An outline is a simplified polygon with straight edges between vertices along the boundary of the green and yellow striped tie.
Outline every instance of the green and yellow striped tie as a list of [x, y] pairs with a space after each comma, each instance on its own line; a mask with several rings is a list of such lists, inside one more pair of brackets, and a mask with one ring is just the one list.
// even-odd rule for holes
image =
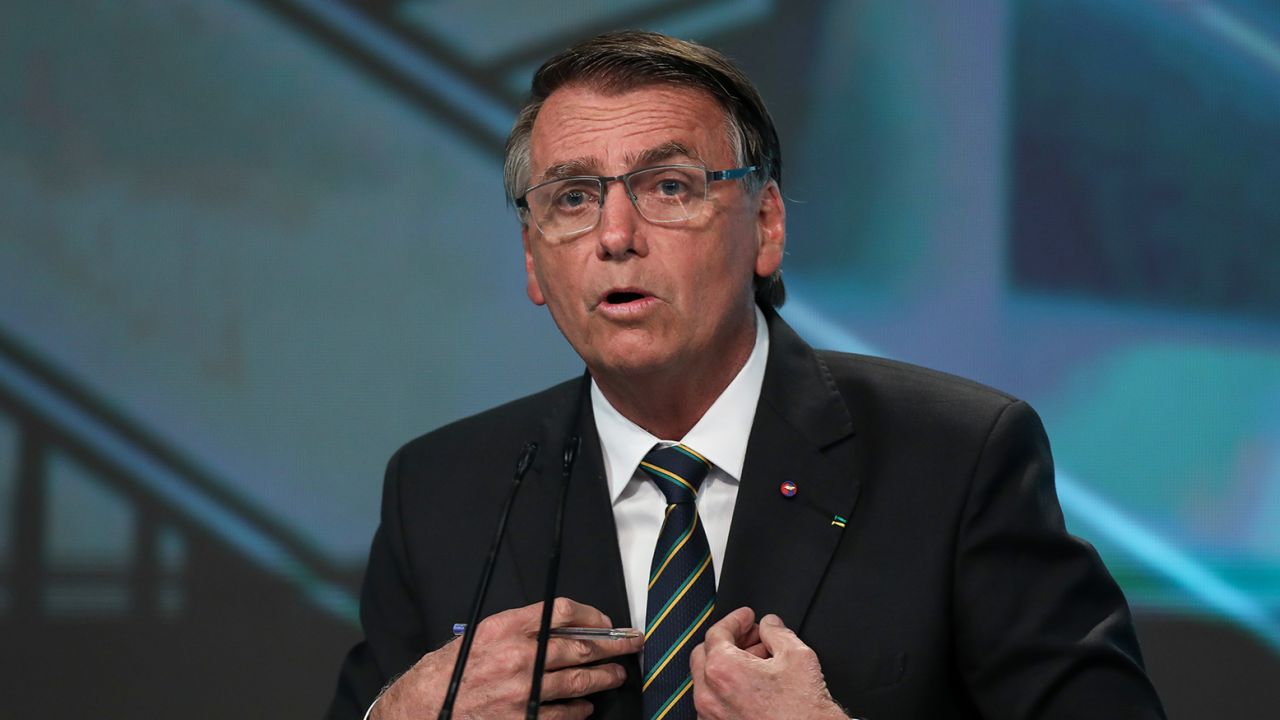
[[693, 700], [689, 659], [693, 648], [702, 641], [715, 601], [715, 577], [708, 542], [698, 516], [696, 503], [697, 491], [710, 468], [710, 462], [682, 444], [653, 450], [641, 461], [641, 468], [661, 489], [667, 500], [666, 516], [658, 538], [649, 579], [644, 650], [643, 715], [647, 720], [694, 720], [696, 716]]

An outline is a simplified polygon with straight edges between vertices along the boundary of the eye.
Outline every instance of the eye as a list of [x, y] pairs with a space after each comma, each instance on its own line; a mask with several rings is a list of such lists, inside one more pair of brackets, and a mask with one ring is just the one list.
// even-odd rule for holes
[[666, 178], [659, 181], [657, 185], [657, 190], [659, 194], [666, 196], [675, 197], [683, 195], [687, 193], [689, 189], [687, 184], [683, 180], [672, 178]]
[[654, 200], [684, 202], [698, 193], [697, 186], [697, 178], [691, 170], [678, 167], [660, 167], [636, 175], [632, 181], [632, 187], [639, 195], [646, 196]]
[[586, 202], [585, 194], [580, 190], [569, 190], [559, 195], [556, 199], [557, 206], [568, 209], [578, 207]]
[[558, 188], [552, 198], [551, 205], [552, 209], [559, 212], [571, 212], [579, 210], [592, 204], [598, 202], [596, 196], [598, 189], [589, 185], [581, 183], [567, 183], [562, 187]]

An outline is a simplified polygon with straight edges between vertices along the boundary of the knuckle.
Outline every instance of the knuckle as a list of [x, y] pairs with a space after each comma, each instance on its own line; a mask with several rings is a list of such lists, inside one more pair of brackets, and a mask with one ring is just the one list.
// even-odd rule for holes
[[704, 688], [700, 690], [696, 685], [694, 688], [694, 704], [696, 713], [700, 720], [704, 719], [709, 720], [722, 716], [720, 704], [715, 696], [709, 692]]
[[520, 672], [525, 667], [525, 654], [517, 649], [512, 647], [504, 647], [497, 655], [496, 667], [505, 674], [515, 674]]
[[557, 597], [553, 602], [553, 610], [552, 614], [554, 619], [564, 620], [572, 616], [573, 612], [573, 602], [567, 598], [563, 597]]
[[803, 646], [802, 647], [796, 648], [794, 652], [798, 660], [806, 664], [813, 665], [818, 665], [818, 657], [816, 652], [811, 647]]
[[490, 639], [503, 637], [506, 633], [506, 628], [511, 623], [513, 610], [503, 611], [503, 612], [488, 616], [480, 621], [476, 629], [476, 639]]
[[593, 644], [584, 640], [574, 639], [570, 648], [571, 655], [576, 658], [579, 663], [586, 662], [593, 659], [595, 650]]
[[589, 671], [585, 670], [572, 670], [566, 672], [568, 673], [565, 679], [564, 689], [568, 697], [580, 697], [590, 693], [593, 683]]
[[707, 653], [704, 669], [705, 677], [711, 689], [718, 690], [728, 687], [736, 674], [725, 656], [720, 653]]

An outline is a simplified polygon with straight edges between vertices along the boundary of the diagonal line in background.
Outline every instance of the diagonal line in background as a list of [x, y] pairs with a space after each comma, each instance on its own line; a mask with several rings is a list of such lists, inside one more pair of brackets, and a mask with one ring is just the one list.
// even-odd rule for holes
[[108, 412], [48, 363], [28, 355], [0, 334], [0, 383], [0, 397], [6, 389], [47, 423], [69, 436], [122, 471], [180, 515], [191, 520], [226, 543], [253, 564], [291, 582], [313, 605], [353, 625], [356, 621], [358, 602], [349, 590], [327, 577], [334, 574], [334, 565], [320, 550], [302, 546], [306, 541], [272, 525], [271, 512], [227, 495], [225, 484], [187, 461], [173, 457], [173, 449], [118, 413]]
[[1177, 2], [1162, 0], [1165, 5], [1189, 16], [1209, 31], [1270, 67], [1274, 71], [1280, 72], [1280, 42], [1217, 3], [1206, 0], [1197, 0]]

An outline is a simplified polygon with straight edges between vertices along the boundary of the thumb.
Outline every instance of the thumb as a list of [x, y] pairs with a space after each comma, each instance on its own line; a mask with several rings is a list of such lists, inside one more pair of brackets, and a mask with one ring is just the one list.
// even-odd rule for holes
[[774, 614], [770, 614], [762, 618], [759, 624], [759, 631], [761, 642], [770, 655], [775, 657], [790, 650], [808, 648], [794, 632], [784, 624], [780, 617]]

